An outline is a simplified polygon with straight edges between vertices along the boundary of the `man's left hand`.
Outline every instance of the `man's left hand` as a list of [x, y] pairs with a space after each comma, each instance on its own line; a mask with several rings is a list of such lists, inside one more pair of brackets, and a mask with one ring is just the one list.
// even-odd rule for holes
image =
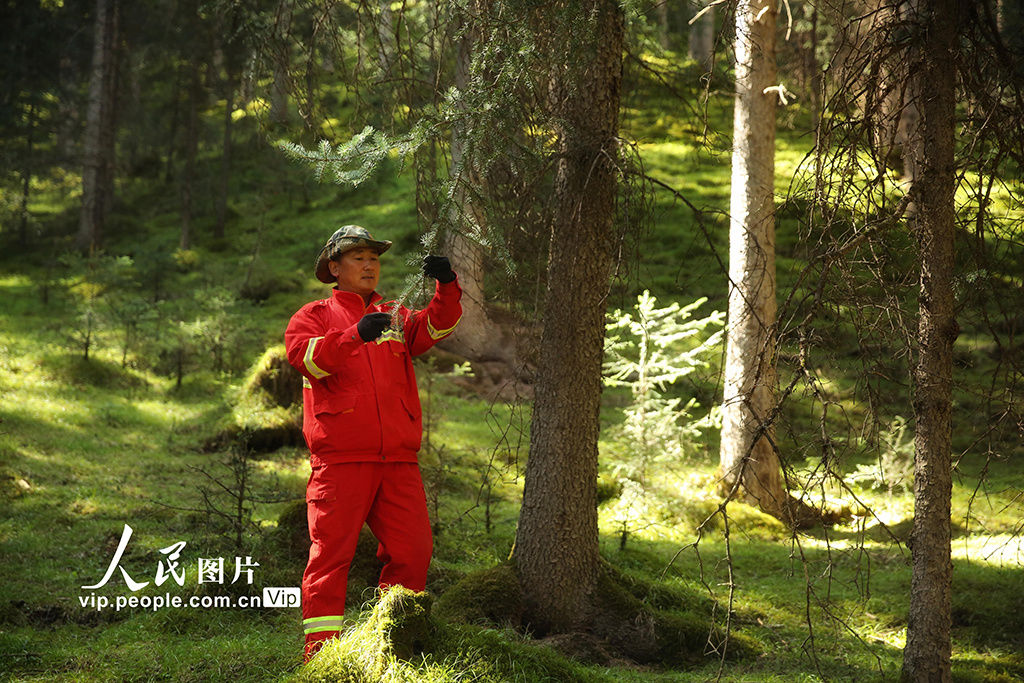
[[442, 283], [449, 283], [456, 279], [456, 275], [452, 269], [449, 259], [445, 256], [429, 255], [424, 257], [423, 271], [426, 276], [431, 277]]

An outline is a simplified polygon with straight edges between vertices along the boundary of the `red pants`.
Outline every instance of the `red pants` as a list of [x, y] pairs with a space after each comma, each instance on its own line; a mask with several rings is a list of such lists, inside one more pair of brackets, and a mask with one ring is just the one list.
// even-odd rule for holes
[[415, 591], [424, 591], [432, 550], [432, 536], [421, 475], [417, 463], [359, 462], [314, 466], [307, 487], [307, 512], [311, 543], [308, 562], [302, 581], [302, 608], [307, 660], [328, 639], [338, 634], [344, 613], [348, 574], [362, 526], [365, 522], [379, 542], [377, 556], [384, 564], [379, 581], [380, 588], [398, 584]]

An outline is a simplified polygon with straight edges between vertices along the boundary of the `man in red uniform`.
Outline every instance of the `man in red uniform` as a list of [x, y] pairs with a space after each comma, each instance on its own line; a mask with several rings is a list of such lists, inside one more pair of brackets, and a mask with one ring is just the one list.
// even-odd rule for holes
[[379, 543], [377, 555], [384, 564], [378, 586], [402, 585], [416, 591], [424, 590], [432, 549], [432, 535], [417, 457], [422, 435], [422, 414], [411, 358], [423, 353], [453, 330], [461, 316], [461, 289], [446, 257], [426, 256], [423, 272], [437, 281], [434, 296], [424, 310], [415, 311], [383, 301], [376, 291], [380, 270], [379, 256], [391, 246], [391, 241], [376, 240], [362, 227], [349, 225], [336, 230], [319, 254], [315, 271], [319, 281], [336, 284], [329, 298], [304, 305], [291, 319], [284, 335], [289, 362], [304, 376], [304, 435], [311, 454], [311, 473], [306, 493], [311, 546], [302, 584], [302, 606], [306, 661], [341, 630], [349, 569], [362, 525], [366, 522]]

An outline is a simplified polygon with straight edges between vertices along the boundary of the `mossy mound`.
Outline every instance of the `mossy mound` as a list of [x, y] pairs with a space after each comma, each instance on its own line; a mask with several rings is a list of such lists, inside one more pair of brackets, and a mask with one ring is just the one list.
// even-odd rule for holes
[[581, 683], [594, 680], [594, 676], [551, 648], [540, 645], [510, 630], [496, 630], [446, 622], [435, 617], [429, 595], [397, 587], [388, 591], [374, 607], [365, 621], [345, 632], [340, 639], [331, 641], [296, 675], [299, 681], [356, 683], [407, 682], [455, 683], [459, 681], [474, 681], [478, 683], [505, 683], [509, 681], [558, 681], [562, 683]]
[[284, 345], [280, 344], [269, 347], [254, 365], [243, 386], [243, 392], [249, 394], [260, 392], [266, 395], [272, 405], [286, 408], [292, 405], [302, 403], [302, 377], [288, 362]]
[[522, 596], [517, 573], [511, 565], [503, 564], [467, 575], [441, 595], [435, 607], [435, 612], [440, 618], [450, 622], [490, 626], [518, 628], [521, 623], [523, 608]]
[[220, 429], [216, 434], [202, 443], [202, 451], [207, 452], [221, 451], [231, 448], [241, 448], [253, 454], [271, 453], [281, 448], [301, 446], [305, 444], [302, 434], [301, 413], [272, 415], [273, 421], [258, 425], [249, 425], [229, 424]]
[[302, 390], [301, 377], [288, 362], [283, 345], [276, 345], [269, 348], [255, 364], [233, 401], [231, 415], [214, 436], [206, 440], [202, 448], [207, 451], [215, 451], [233, 447], [241, 447], [253, 453], [268, 453], [284, 447], [296, 447], [304, 445], [302, 430]]
[[54, 381], [66, 386], [85, 387], [93, 387], [105, 389], [135, 389], [149, 387], [148, 381], [141, 375], [122, 366], [94, 356], [88, 359], [78, 356], [63, 354], [48, 354], [41, 359], [39, 367], [44, 374]]
[[342, 638], [330, 641], [323, 649], [300, 673], [299, 681], [336, 681], [357, 683], [386, 680], [416, 680], [396, 674], [405, 668], [402, 663], [427, 651], [432, 642], [432, 628], [430, 616], [432, 599], [428, 593], [419, 593], [397, 586], [387, 591], [373, 608], [367, 619], [344, 634]]
[[[708, 657], [721, 657], [726, 635], [711, 617], [714, 606], [705, 596], [684, 596], [667, 594], [662, 587], [642, 582], [627, 576], [609, 564], [603, 563], [598, 578], [598, 593], [590, 632], [607, 641], [612, 652], [638, 663], [674, 667], [695, 665], [705, 662]], [[734, 631], [730, 633], [725, 655], [729, 658], [746, 657], [758, 650], [755, 642]], [[659, 604], [666, 609], [657, 609], [651, 604]]]
[[[727, 648], [725, 634], [711, 619], [717, 605], [709, 598], [698, 592], [635, 579], [606, 563], [600, 569], [595, 603], [584, 627], [573, 633], [548, 635], [541, 642], [569, 658], [586, 663], [607, 666], [624, 663], [676, 667], [686, 667], [705, 663], [709, 657], [719, 658], [723, 650], [729, 658], [748, 656], [759, 649], [753, 641], [736, 631], [730, 632]], [[435, 604], [434, 614], [447, 622], [516, 629], [530, 626], [524, 622], [524, 604], [518, 576], [513, 565], [506, 564], [470, 574], [443, 593]]]
[[299, 500], [286, 506], [278, 518], [275, 536], [281, 548], [290, 560], [304, 563], [308, 558], [310, 539], [308, 528], [307, 504], [305, 500]]

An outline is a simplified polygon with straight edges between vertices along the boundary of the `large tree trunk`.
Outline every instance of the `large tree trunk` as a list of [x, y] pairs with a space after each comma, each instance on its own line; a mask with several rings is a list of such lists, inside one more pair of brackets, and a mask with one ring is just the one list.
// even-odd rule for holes
[[118, 0], [96, 0], [96, 12], [93, 42], [92, 70], [90, 77], [86, 125], [83, 145], [82, 200], [76, 247], [83, 251], [94, 249], [102, 243], [103, 230], [113, 192], [114, 140], [116, 80], [116, 59], [115, 50], [118, 26]]
[[782, 482], [780, 462], [774, 446], [775, 372], [776, 293], [773, 183], [774, 179], [775, 95], [764, 90], [776, 84], [775, 46], [776, 12], [774, 0], [741, 0], [736, 10], [736, 95], [734, 118], [730, 218], [729, 296], [720, 463], [726, 489], [756, 505], [769, 514], [785, 520], [788, 496]]
[[872, 40], [871, 51], [879, 57], [877, 86], [868, 91], [865, 104], [866, 114], [874, 123], [873, 133], [877, 166], [880, 173], [889, 167], [898, 168], [902, 179], [901, 184], [909, 190], [917, 176], [917, 156], [913, 150], [914, 140], [918, 138], [917, 128], [921, 117], [916, 99], [908, 90], [911, 83], [910, 65], [904, 59], [893, 59], [891, 46], [901, 41], [901, 36], [906, 30], [906, 22], [911, 21], [911, 6], [907, 3], [893, 3], [888, 0], [873, 0], [866, 13], [872, 23], [868, 33]]
[[[463, 293], [462, 302], [463, 316], [456, 330], [444, 343], [445, 347], [465, 357], [476, 360], [494, 356], [497, 352], [496, 333], [486, 311], [484, 289], [484, 251], [480, 243], [470, 237], [477, 227], [484, 228], [484, 215], [475, 204], [469, 188], [476, 188], [477, 192], [484, 191], [483, 180], [466, 157], [465, 127], [459, 126], [453, 131], [451, 143], [451, 168], [455, 178], [456, 214], [451, 222], [459, 229], [449, 231], [445, 237], [444, 249], [458, 274]], [[474, 46], [479, 40], [479, 31], [465, 26], [459, 40], [455, 79], [455, 87], [464, 92], [470, 85], [470, 70]], [[470, 8], [474, 13], [479, 11], [479, 3], [471, 3]], [[473, 17], [465, 17], [464, 22], [473, 22]]]
[[914, 145], [919, 173], [913, 187], [917, 209], [913, 222], [919, 246], [920, 282], [917, 365], [914, 376], [915, 446], [915, 515], [910, 541], [913, 565], [907, 637], [904, 653], [903, 679], [930, 683], [951, 681], [951, 490], [951, 422], [952, 346], [958, 333], [953, 296], [955, 205], [954, 201], [955, 88], [957, 27], [963, 8], [959, 0], [916, 0], [911, 17], [921, 28], [913, 34], [926, 37], [909, 56], [912, 95], [921, 113], [919, 136]]
[[585, 624], [595, 595], [599, 562], [596, 500], [597, 448], [605, 318], [612, 258], [611, 243], [617, 183], [615, 169], [625, 19], [616, 0], [579, 1], [580, 13], [593, 18], [592, 33], [562, 43], [577, 43], [571, 66], [563, 71], [552, 95], [566, 128], [561, 132], [561, 158], [557, 171], [554, 222], [552, 226], [547, 283], [529, 454], [515, 553], [524, 593], [527, 620], [536, 632], [565, 631]]

